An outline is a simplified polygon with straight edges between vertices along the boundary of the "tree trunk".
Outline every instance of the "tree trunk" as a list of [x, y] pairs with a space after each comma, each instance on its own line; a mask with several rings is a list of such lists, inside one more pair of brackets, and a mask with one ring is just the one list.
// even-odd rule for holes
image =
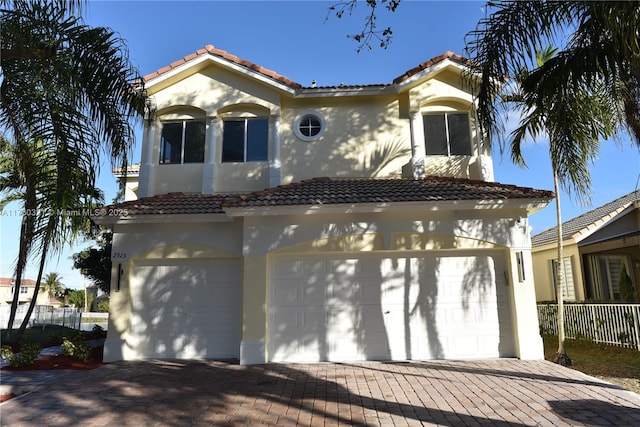
[[28, 220], [28, 216], [23, 216], [21, 226], [19, 250], [15, 273], [14, 293], [11, 305], [7, 328], [5, 332], [5, 336], [3, 337], [3, 341], [10, 341], [11, 339], [12, 331], [19, 303], [20, 290], [23, 278], [23, 273], [25, 268], [28, 249], [27, 238], [26, 233], [27, 235]]
[[40, 285], [42, 278], [44, 268], [46, 261], [46, 256], [48, 251], [48, 247], [44, 246], [40, 261], [39, 270], [34, 291], [34, 296], [30, 302], [29, 307], [26, 314], [15, 337], [15, 342], [20, 342], [23, 336], [37, 301], [37, 297], [40, 289]]
[[563, 259], [563, 248], [561, 211], [560, 202], [560, 196], [557, 172], [554, 167], [553, 173], [554, 183], [554, 190], [556, 194], [557, 239], [557, 254], [556, 289], [558, 313], [557, 312], [558, 336], [558, 349], [552, 362], [565, 366], [571, 366], [571, 361], [566, 352], [565, 341], [564, 316], [564, 305], [562, 284], [565, 280]]

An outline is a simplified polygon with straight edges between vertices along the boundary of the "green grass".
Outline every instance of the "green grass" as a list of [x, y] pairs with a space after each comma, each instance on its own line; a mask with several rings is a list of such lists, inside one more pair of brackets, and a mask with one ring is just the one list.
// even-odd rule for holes
[[[593, 376], [599, 376], [623, 378], [640, 378], [640, 351], [633, 349], [619, 347], [582, 340], [566, 339], [566, 350], [567, 354], [572, 361], [572, 368]], [[544, 336], [545, 360], [552, 360], [558, 348], [558, 341], [557, 336]]]
[[108, 320], [107, 318], [93, 317], [82, 317], [81, 322], [82, 323], [103, 323], [107, 321]]
[[[71, 328], [55, 325], [46, 325], [43, 329], [43, 327], [26, 328], [21, 342], [26, 343], [30, 342], [40, 344], [43, 348], [51, 344], [58, 345], [62, 342], [62, 337], [71, 337], [78, 333], [78, 331]], [[5, 331], [3, 328], [0, 335], [4, 338]], [[13, 335], [15, 336], [17, 329], [13, 329]], [[3, 344], [8, 344], [3, 341]]]

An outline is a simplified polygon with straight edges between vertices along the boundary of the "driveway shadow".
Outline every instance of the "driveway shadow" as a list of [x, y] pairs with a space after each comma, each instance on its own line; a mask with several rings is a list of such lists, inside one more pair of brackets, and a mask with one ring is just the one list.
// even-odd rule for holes
[[606, 420], [610, 422], [605, 425], [628, 426], [636, 426], [640, 425], [640, 407], [635, 408], [610, 402], [592, 399], [579, 399], [575, 400], [564, 400], [550, 401], [549, 404], [557, 415], [566, 419], [574, 421], [579, 425], [592, 426], [603, 426], [603, 414], [617, 414], [615, 418], [605, 416]]
[[[549, 419], [578, 416], [569, 410], [571, 401], [550, 403], [547, 394], [530, 391], [518, 394], [517, 389], [522, 383], [505, 374], [499, 387], [463, 364], [461, 372], [455, 372], [455, 363], [415, 363], [395, 364], [369, 363], [346, 365], [326, 363], [312, 364], [273, 364], [254, 366], [241, 366], [234, 362], [214, 361], [146, 361], [142, 362], [117, 362], [92, 371], [74, 371], [62, 379], [36, 391], [4, 403], [2, 409], [3, 425], [50, 425], [65, 426], [88, 425], [206, 425], [225, 426], [248, 425], [314, 425], [318, 424], [372, 426], [384, 424], [429, 423], [450, 426], [486, 424], [500, 426], [549, 425]], [[540, 380], [530, 380], [535, 390], [547, 388], [553, 394], [557, 385], [552, 379], [544, 383]], [[602, 402], [602, 407], [635, 417], [638, 409], [620, 411], [612, 402]], [[550, 404], [558, 404], [557, 416], [551, 414]], [[535, 365], [523, 364], [522, 370]], [[579, 388], [577, 383], [568, 387]]]

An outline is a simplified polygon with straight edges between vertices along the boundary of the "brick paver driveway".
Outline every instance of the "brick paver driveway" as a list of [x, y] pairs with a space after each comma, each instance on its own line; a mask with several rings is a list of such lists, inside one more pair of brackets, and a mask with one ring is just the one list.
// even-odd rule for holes
[[0, 405], [2, 426], [140, 426], [331, 425], [377, 426], [382, 425], [432, 425], [455, 426], [491, 425], [504, 426], [599, 425], [628, 426], [640, 425], [640, 396], [549, 362], [504, 359], [488, 361], [336, 364], [330, 363], [247, 366], [215, 361], [159, 361], [114, 363], [92, 371], [73, 371], [32, 392]]

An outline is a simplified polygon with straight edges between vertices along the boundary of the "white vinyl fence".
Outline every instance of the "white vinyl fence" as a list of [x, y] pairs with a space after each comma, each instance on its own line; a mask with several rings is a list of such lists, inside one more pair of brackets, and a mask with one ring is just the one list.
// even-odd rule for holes
[[[579, 339], [586, 339], [596, 342], [632, 348], [640, 350], [640, 304], [564, 304], [564, 318], [566, 338]], [[537, 304], [540, 330], [542, 334], [557, 335], [557, 304]]]

